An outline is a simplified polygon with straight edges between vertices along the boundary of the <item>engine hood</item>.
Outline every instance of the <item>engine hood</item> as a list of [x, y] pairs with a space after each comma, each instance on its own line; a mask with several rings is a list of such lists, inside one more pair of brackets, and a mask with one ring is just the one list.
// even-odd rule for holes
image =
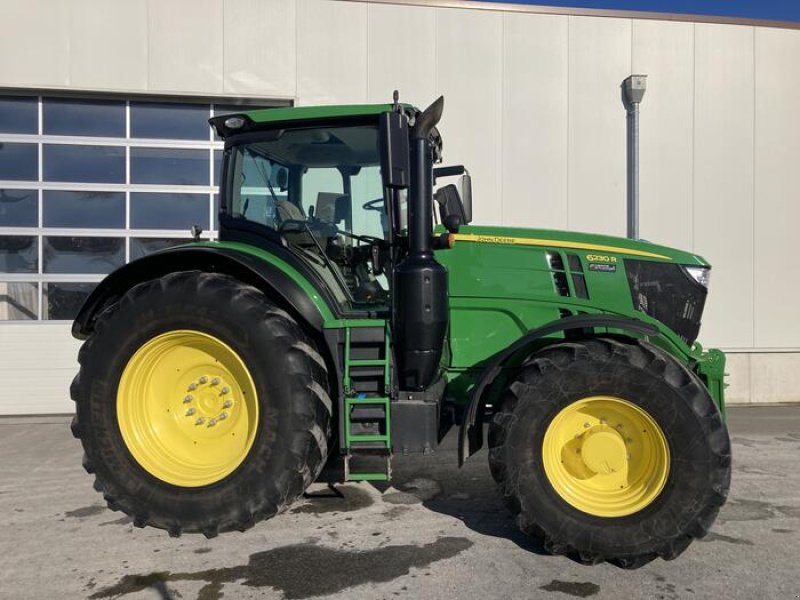
[[462, 226], [454, 237], [456, 245], [460, 241], [501, 246], [528, 246], [540, 248], [566, 249], [589, 255], [612, 255], [658, 261], [668, 261], [683, 265], [711, 266], [702, 257], [685, 251], [644, 241], [597, 234], [551, 230], [485, 226]]

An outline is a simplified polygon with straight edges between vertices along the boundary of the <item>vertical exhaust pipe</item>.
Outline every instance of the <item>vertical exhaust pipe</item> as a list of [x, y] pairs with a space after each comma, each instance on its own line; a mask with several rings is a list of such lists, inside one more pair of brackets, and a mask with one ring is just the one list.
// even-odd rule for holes
[[409, 254], [397, 267], [395, 273], [394, 328], [400, 390], [416, 391], [423, 390], [433, 382], [438, 372], [448, 323], [449, 313], [446, 269], [436, 261], [433, 252], [433, 223], [432, 219], [433, 201], [433, 150], [429, 135], [442, 116], [444, 99], [440, 97], [417, 118], [410, 135], [410, 185], [408, 206]]

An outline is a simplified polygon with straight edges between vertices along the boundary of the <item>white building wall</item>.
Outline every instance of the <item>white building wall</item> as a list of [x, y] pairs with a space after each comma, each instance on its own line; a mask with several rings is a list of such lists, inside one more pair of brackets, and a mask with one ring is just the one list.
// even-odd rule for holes
[[77, 371], [77, 354], [81, 343], [70, 335], [70, 324], [62, 322], [42, 323], [0, 323], [0, 376], [4, 384], [4, 392], [0, 397], [0, 415], [62, 413], [72, 412], [75, 408], [69, 397], [69, 386]]
[[[294, 99], [299, 105], [390, 101], [393, 88], [400, 89], [402, 99], [423, 105], [444, 93], [447, 101], [442, 127], [447, 162], [467, 164], [473, 176], [476, 222], [581, 230], [622, 235], [625, 230], [625, 114], [619, 89], [623, 78], [634, 71], [648, 74], [648, 89], [642, 105], [641, 232], [646, 239], [697, 251], [714, 263], [712, 286], [701, 340], [730, 351], [730, 399], [737, 402], [800, 401], [800, 325], [791, 299], [800, 293], [795, 230], [800, 218], [800, 112], [800, 30], [576, 16], [315, 0], [0, 0], [0, 19], [5, 25], [0, 41], [0, 84], [1, 88]], [[0, 400], [0, 413], [70, 412], [67, 388], [75, 369], [76, 342], [70, 338], [68, 324], [1, 324], [0, 329], [0, 378], [11, 382], [13, 392]]]

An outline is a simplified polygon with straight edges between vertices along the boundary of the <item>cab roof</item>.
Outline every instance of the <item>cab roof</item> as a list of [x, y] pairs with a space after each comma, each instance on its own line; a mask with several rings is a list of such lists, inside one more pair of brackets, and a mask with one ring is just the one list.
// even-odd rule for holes
[[[314, 121], [322, 119], [328, 119], [375, 116], [393, 110], [395, 105], [388, 103], [383, 104], [335, 105], [271, 108], [229, 113], [212, 118], [208, 121], [221, 137], [244, 131], [280, 123], [293, 123], [305, 121]], [[225, 120], [234, 115], [243, 117], [247, 123], [244, 127], [233, 130], [225, 126]], [[407, 104], [399, 105], [408, 113], [413, 114], [417, 112], [417, 108]]]

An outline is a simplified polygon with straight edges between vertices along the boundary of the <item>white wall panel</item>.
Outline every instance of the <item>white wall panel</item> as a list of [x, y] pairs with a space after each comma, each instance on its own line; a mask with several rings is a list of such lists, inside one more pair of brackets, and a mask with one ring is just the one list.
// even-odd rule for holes
[[223, 56], [223, 9], [222, 0], [171, 0], [167, 2], [156, 0], [149, 0], [148, 9], [149, 33], [149, 86], [151, 90], [184, 93], [221, 94], [223, 90], [222, 80]]
[[695, 79], [695, 156], [694, 179], [694, 249], [714, 265], [710, 295], [705, 309], [702, 336], [703, 342], [731, 348], [748, 348], [753, 346], [753, 113], [754, 109], [753, 48], [753, 29], [749, 27], [696, 24], [695, 29], [696, 66]]
[[69, 386], [78, 369], [77, 354], [80, 343], [70, 336], [71, 323], [13, 324], [3, 322], [0, 326], [0, 381], [4, 381], [4, 392], [0, 397], [0, 414], [36, 414], [73, 412], [74, 406], [69, 395]]
[[751, 353], [728, 353], [726, 356], [726, 366], [725, 371], [727, 375], [724, 382], [728, 386], [725, 390], [725, 400], [726, 404], [746, 404], [752, 402], [751, 377]]
[[755, 249], [755, 345], [761, 347], [800, 347], [800, 320], [797, 316], [797, 301], [788, 300], [800, 297], [800, 271], [797, 260], [798, 229], [800, 223], [800, 72], [797, 67], [800, 57], [800, 35], [798, 31], [762, 28], [755, 31]]
[[569, 160], [568, 225], [570, 230], [596, 232], [617, 235], [626, 235], [626, 123], [620, 85], [631, 72], [631, 20], [605, 18], [569, 17]]
[[690, 250], [692, 244], [691, 229], [693, 182], [692, 178], [693, 162], [694, 32], [693, 23], [633, 20], [632, 72], [648, 74], [647, 87], [640, 111], [640, 236], [651, 241]]
[[351, 103], [362, 103], [366, 101], [367, 87], [367, 5], [362, 3], [330, 2], [319, 0], [298, 0], [297, 5], [297, 88], [298, 102], [303, 105]]
[[70, 85], [81, 88], [112, 90], [146, 90], [148, 83], [148, 41], [147, 0], [75, 0], [70, 7]]
[[503, 55], [502, 161], [503, 221], [507, 225], [562, 229], [567, 228], [567, 163], [568, 17], [558, 16], [506, 13]]
[[447, 164], [464, 164], [471, 170], [473, 188], [474, 222], [482, 224], [501, 224], [503, 220], [501, 177], [501, 130], [503, 17], [501, 13], [450, 9], [437, 9], [437, 45], [436, 74], [437, 93], [445, 95], [445, 111], [440, 127], [444, 141], [444, 151]]
[[750, 376], [751, 380], [751, 403], [800, 403], [800, 353], [753, 353], [750, 360], [751, 368]]
[[296, 0], [224, 0], [224, 75], [223, 88], [225, 93], [240, 95], [294, 97], [296, 93]]
[[69, 42], [69, 28], [64, 24], [69, 23], [69, 4], [58, 0], [40, 0], [12, 1], [6, 0], [0, 3], [0, 21], [3, 25], [0, 41], [0, 86], [17, 87], [63, 87], [69, 84], [70, 59]]
[[393, 90], [399, 90], [401, 102], [408, 102], [424, 108], [435, 99], [436, 39], [436, 9], [410, 6], [406, 7], [377, 4], [368, 6], [368, 46], [367, 50], [368, 72], [368, 101], [382, 103], [391, 102]]

